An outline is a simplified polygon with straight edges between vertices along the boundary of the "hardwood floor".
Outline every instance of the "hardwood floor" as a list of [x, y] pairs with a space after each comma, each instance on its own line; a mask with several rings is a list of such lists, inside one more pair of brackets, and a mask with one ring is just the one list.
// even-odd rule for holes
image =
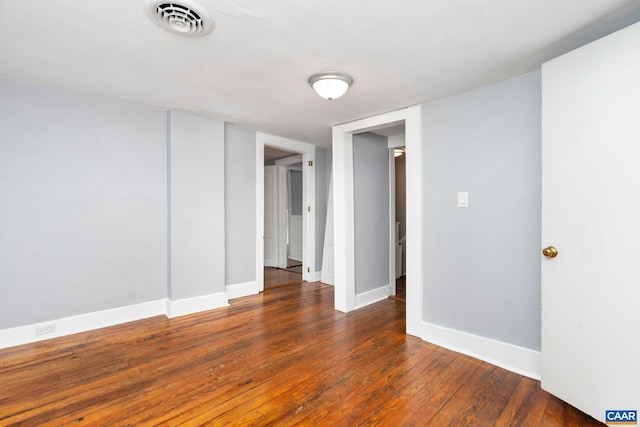
[[396, 279], [396, 294], [391, 296], [390, 297], [390, 298], [406, 302], [406, 275], [404, 275]]
[[302, 261], [295, 260], [288, 257], [287, 262], [287, 270], [293, 272], [302, 274]]
[[288, 270], [270, 267], [264, 267], [264, 289], [271, 289], [276, 287], [302, 284], [303, 282], [301, 273], [293, 272]]
[[161, 316], [71, 336], [0, 350], [0, 425], [40, 426], [49, 425], [233, 425], [282, 426], [305, 425], [340, 426], [370, 425], [389, 426], [447, 425], [508, 426], [575, 426], [600, 425], [592, 419], [540, 389], [538, 382], [404, 334], [405, 303], [388, 299], [349, 314], [333, 311], [333, 288], [316, 282], [276, 288], [255, 296], [232, 300], [230, 307], [172, 319]]

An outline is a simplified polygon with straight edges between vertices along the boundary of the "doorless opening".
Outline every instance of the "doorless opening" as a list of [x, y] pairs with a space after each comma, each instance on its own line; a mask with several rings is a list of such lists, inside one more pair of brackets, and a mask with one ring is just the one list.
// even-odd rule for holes
[[[317, 275], [315, 271], [315, 212], [314, 207], [315, 203], [315, 170], [311, 165], [315, 160], [315, 146], [313, 145], [261, 133], [257, 133], [256, 138], [257, 151], [256, 158], [256, 281], [260, 290], [264, 290], [264, 279], [263, 274], [265, 262], [265, 231], [273, 231], [265, 229], [265, 191], [264, 154], [265, 146], [295, 153], [300, 153], [303, 179], [302, 198], [303, 207], [302, 214], [302, 280], [314, 281]], [[281, 263], [280, 257], [286, 265], [286, 248], [283, 255], [281, 247], [274, 243], [274, 250], [280, 251], [277, 256], [271, 257], [272, 261], [276, 259]], [[283, 225], [284, 238], [286, 241], [286, 227]], [[285, 169], [285, 181], [286, 179], [286, 166]]]
[[334, 304], [336, 309], [345, 312], [353, 311], [356, 306], [354, 261], [355, 257], [353, 140], [354, 134], [370, 131], [404, 123], [407, 152], [411, 153], [406, 162], [406, 195], [407, 201], [406, 236], [407, 258], [406, 262], [407, 280], [406, 288], [407, 310], [406, 330], [408, 334], [420, 336], [423, 300], [422, 293], [423, 274], [422, 265], [422, 236], [423, 222], [422, 201], [421, 120], [420, 105], [333, 127], [333, 159], [334, 243], [335, 253], [334, 276], [335, 298]]

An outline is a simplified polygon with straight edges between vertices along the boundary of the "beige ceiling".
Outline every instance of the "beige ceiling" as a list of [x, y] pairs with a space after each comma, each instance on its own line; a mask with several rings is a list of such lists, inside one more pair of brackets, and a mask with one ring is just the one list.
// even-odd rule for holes
[[[202, 38], [186, 38], [162, 30], [145, 15], [142, 0], [22, 0], [2, 2], [2, 25], [0, 29], [0, 74], [82, 93], [112, 97], [157, 108], [186, 110], [235, 123], [247, 128], [324, 146], [330, 146], [330, 126], [443, 97], [537, 69], [542, 62], [640, 19], [640, 0], [285, 0], [269, 1], [247, 0], [196, 0], [215, 18], [215, 31]], [[311, 73], [332, 69], [352, 74], [355, 84], [344, 97], [331, 102], [317, 97], [306, 82]]]
[[264, 146], [264, 160], [275, 160], [287, 157], [298, 154], [293, 152], [292, 152], [267, 146]]

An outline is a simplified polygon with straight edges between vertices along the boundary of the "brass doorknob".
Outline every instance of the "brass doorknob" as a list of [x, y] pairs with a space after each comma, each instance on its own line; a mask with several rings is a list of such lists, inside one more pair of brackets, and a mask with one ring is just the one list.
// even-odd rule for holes
[[555, 247], [551, 246], [547, 247], [542, 250], [542, 254], [547, 257], [552, 258], [556, 257], [558, 255], [558, 251]]

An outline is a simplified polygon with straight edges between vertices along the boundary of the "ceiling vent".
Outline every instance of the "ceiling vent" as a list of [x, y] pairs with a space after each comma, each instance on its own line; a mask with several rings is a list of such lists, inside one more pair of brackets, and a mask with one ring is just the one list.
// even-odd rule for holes
[[170, 2], [159, 0], [145, 0], [145, 9], [150, 18], [161, 27], [170, 32], [190, 37], [203, 36], [211, 32], [214, 27], [213, 21], [207, 14], [203, 12], [202, 8], [192, 1], [186, 0], [180, 0], [180, 2]]

